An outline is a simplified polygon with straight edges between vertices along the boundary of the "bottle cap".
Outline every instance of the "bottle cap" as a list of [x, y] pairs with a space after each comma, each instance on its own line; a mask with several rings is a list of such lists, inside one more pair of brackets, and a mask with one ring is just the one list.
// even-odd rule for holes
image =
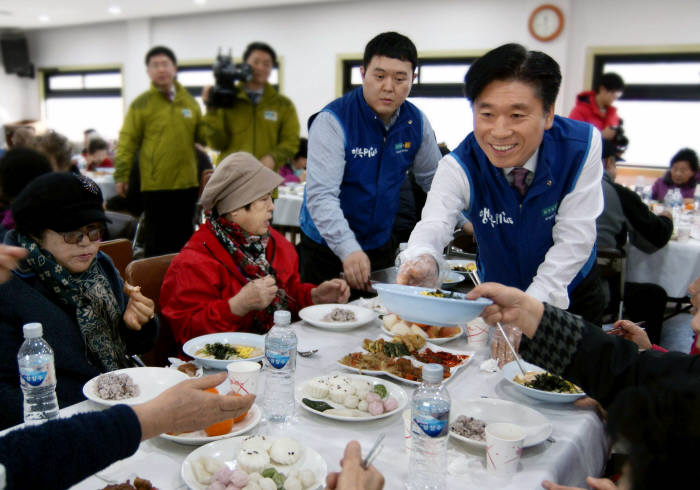
[[443, 367], [439, 364], [431, 363], [423, 366], [422, 370], [422, 374], [423, 380], [428, 382], [437, 383], [441, 382], [443, 378]]
[[23, 326], [23, 333], [25, 338], [32, 338], [41, 337], [43, 334], [42, 323], [28, 323]]
[[289, 325], [291, 322], [291, 313], [286, 310], [278, 310], [274, 312], [273, 320], [275, 325]]

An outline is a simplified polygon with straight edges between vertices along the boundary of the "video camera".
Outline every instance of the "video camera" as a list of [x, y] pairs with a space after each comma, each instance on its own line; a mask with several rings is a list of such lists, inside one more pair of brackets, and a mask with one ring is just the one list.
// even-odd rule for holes
[[613, 127], [615, 134], [612, 140], [616, 148], [617, 152], [621, 153], [625, 151], [628, 147], [629, 141], [624, 132], [623, 124], [623, 120], [620, 118], [618, 126]]
[[234, 64], [230, 49], [227, 55], [221, 54], [221, 48], [213, 65], [213, 70], [215, 81], [215, 85], [210, 92], [207, 104], [212, 107], [224, 108], [233, 107], [237, 91], [235, 83], [238, 80], [245, 82], [249, 81], [252, 77], [252, 67], [246, 63]]

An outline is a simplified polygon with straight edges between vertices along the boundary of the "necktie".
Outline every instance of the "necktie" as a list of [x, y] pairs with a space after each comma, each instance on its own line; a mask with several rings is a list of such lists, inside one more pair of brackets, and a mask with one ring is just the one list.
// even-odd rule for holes
[[530, 171], [523, 167], [515, 167], [511, 172], [513, 179], [512, 187], [514, 187], [519, 193], [521, 197], [525, 195], [527, 191], [529, 186], [526, 181], [526, 179]]

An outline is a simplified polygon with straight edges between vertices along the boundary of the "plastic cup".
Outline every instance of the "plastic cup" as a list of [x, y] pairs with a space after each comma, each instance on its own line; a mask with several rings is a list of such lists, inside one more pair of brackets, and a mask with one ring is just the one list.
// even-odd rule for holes
[[410, 452], [411, 446], [411, 428], [412, 424], [411, 415], [411, 409], [407, 409], [402, 412], [403, 425], [404, 429], [404, 438], [406, 450]]
[[490, 327], [481, 317], [477, 317], [465, 324], [468, 338], [468, 345], [476, 347], [482, 347], [488, 345]]
[[237, 394], [241, 395], [256, 394], [259, 375], [261, 368], [259, 363], [251, 361], [237, 361], [227, 365], [229, 383], [231, 390], [230, 394]]
[[485, 432], [486, 444], [486, 461], [487, 471], [500, 474], [511, 474], [517, 472], [518, 464], [522, 450], [522, 446], [526, 435], [525, 429], [517, 425], [508, 423], [491, 423], [486, 426]]

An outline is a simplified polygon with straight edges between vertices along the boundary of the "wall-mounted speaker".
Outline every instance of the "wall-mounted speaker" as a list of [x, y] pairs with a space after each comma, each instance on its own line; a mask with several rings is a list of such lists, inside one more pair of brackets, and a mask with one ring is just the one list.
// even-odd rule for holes
[[5, 72], [9, 74], [16, 74], [21, 77], [25, 77], [34, 78], [34, 65], [30, 62], [28, 48], [26, 38], [22, 36], [16, 36], [14, 37], [5, 37], [0, 40], [0, 50], [2, 57]]

